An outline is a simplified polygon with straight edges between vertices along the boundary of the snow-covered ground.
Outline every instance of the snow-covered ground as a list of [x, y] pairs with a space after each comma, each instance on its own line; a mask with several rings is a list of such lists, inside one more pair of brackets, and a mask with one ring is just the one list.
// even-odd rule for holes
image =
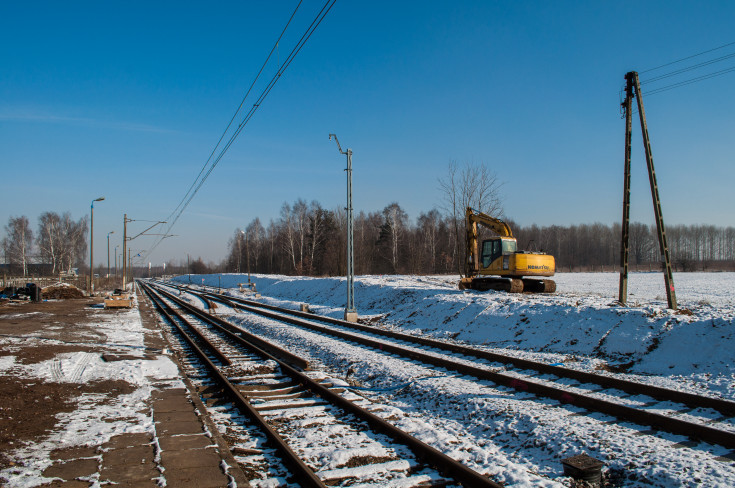
[[[633, 373], [669, 376], [691, 376], [705, 381], [712, 390], [728, 397], [734, 397], [735, 331], [732, 326], [735, 315], [735, 273], [682, 273], [674, 275], [679, 311], [668, 310], [662, 273], [634, 273], [630, 275], [628, 307], [616, 304], [619, 275], [614, 273], [563, 273], [555, 275], [559, 290], [553, 295], [508, 294], [503, 292], [458, 291], [455, 276], [358, 276], [355, 280], [356, 308], [362, 318], [374, 318], [382, 323], [412, 332], [500, 348], [567, 356], [581, 356], [594, 361], [601, 368], [603, 362], [613, 366], [624, 365]], [[347, 285], [343, 278], [314, 278], [261, 275], [254, 275], [252, 279], [266, 302], [295, 308], [307, 302], [316, 313], [342, 318]], [[245, 275], [223, 274], [215, 275], [179, 276], [176, 281], [231, 289], [248, 280]]]
[[[360, 276], [355, 281], [356, 304], [360, 316], [412, 333], [462, 341], [501, 352], [587, 370], [599, 370], [622, 366], [634, 380], [735, 399], [733, 322], [735, 273], [675, 274], [680, 311], [667, 310], [662, 275], [649, 273], [630, 275], [628, 308], [616, 304], [618, 274], [604, 274], [557, 274], [558, 292], [550, 296], [458, 291], [452, 276]], [[493, 477], [511, 486], [563, 486], [560, 458], [585, 452], [604, 461], [618, 476], [630, 476], [621, 486], [735, 486], [735, 463], [716, 459], [729, 451], [701, 443], [688, 447], [672, 447], [688, 439], [664, 433], [657, 436], [639, 436], [637, 430], [604, 415], [578, 416], [574, 407], [559, 408], [554, 402], [535, 401], [508, 390], [454, 374], [439, 374], [433, 369], [307, 331], [299, 331], [259, 317], [233, 318], [250, 330], [306, 355], [311, 362], [339, 377], [349, 376], [367, 389], [367, 396], [401, 410], [392, 422], [481, 472], [491, 468]], [[345, 279], [274, 276], [253, 276], [264, 302], [294, 308], [305, 302], [316, 312], [340, 318], [344, 310]], [[227, 291], [238, 296], [237, 283], [248, 281], [244, 275], [191, 276], [192, 283], [231, 288]], [[181, 276], [176, 281], [189, 283], [189, 276]]]
[[[465, 342], [494, 350], [586, 370], [621, 367], [637, 379], [669, 387], [709, 393], [731, 399], [735, 398], [733, 318], [735, 314], [735, 273], [698, 273], [674, 275], [680, 311], [667, 310], [661, 273], [638, 273], [630, 275], [628, 307], [616, 305], [618, 274], [557, 274], [558, 292], [550, 296], [458, 291], [455, 276], [360, 276], [355, 281], [356, 304], [360, 316], [406, 332]], [[513, 391], [448, 372], [442, 375], [424, 365], [387, 356], [311, 332], [285, 327], [262, 318], [249, 320], [253, 331], [297, 349], [338, 379], [347, 374], [366, 388], [365, 395], [395, 411], [395, 424], [480, 471], [491, 469], [492, 475], [509, 486], [563, 486], [560, 458], [585, 452], [605, 461], [608, 468], [634, 476], [622, 486], [735, 486], [735, 463], [716, 459], [728, 453], [723, 447], [702, 445], [672, 447], [672, 443], [688, 441], [679, 435], [641, 436], [626, 423], [600, 424], [611, 417], [575, 415], [575, 407], [560, 407], [553, 402], [538, 402]], [[31, 336], [1, 338], [8, 354], [0, 358], [0, 374], [73, 383], [119, 378], [136, 386], [132, 393], [118, 396], [114, 404], [100, 404], [84, 396], [74, 412], [58, 416], [62, 427], [42, 443], [14, 454], [27, 463], [2, 474], [13, 477], [13, 486], [33, 486], [41, 482], [37, 473], [49, 464], [49, 451], [58, 447], [99, 444], [118, 432], [149, 431], [152, 427], [144, 405], [153, 381], [178, 384], [176, 371], [169, 359], [103, 362], [98, 355], [83, 352], [63, 353], [52, 359], [33, 364], [17, 362], [13, 351], [29, 343], [49, 340]], [[346, 286], [344, 278], [314, 278], [256, 275], [252, 276], [266, 303], [295, 308], [305, 302], [317, 313], [342, 318]], [[102, 347], [109, 352], [142, 353], [144, 331], [137, 311], [131, 309], [109, 319], [100, 316], [94, 327], [106, 336]], [[191, 276], [191, 283], [227, 287], [229, 293], [239, 295], [236, 284], [248, 281], [246, 274]], [[190, 279], [186, 274], [175, 280], [186, 284]]]

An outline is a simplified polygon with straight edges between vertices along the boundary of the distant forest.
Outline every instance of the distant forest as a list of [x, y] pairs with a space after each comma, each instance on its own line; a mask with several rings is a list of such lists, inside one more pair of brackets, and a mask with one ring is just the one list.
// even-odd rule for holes
[[[228, 255], [222, 263], [206, 265], [201, 259], [191, 262], [191, 272], [242, 272], [321, 276], [345, 275], [346, 271], [346, 212], [342, 210], [326, 210], [316, 201], [307, 204], [303, 199], [290, 204], [284, 202], [279, 218], [264, 226], [258, 217], [252, 220], [245, 229], [235, 229], [228, 245]], [[355, 274], [430, 274], [459, 273], [464, 259], [464, 220], [454, 218], [435, 209], [420, 214], [412, 221], [398, 203], [392, 203], [380, 211], [356, 213], [354, 220]], [[506, 219], [518, 241], [519, 249], [546, 252], [555, 256], [558, 271], [618, 271], [620, 260], [621, 225], [587, 224], [568, 226], [522, 226]], [[680, 225], [666, 227], [671, 258], [675, 271], [735, 271], [735, 228], [706, 225]], [[632, 270], [660, 270], [660, 255], [655, 225], [632, 223], [630, 229], [630, 264]]]
[[[166, 268], [169, 273], [245, 272], [319, 276], [345, 275], [346, 271], [346, 213], [343, 209], [327, 210], [315, 201], [298, 200], [291, 204], [283, 203], [279, 218], [264, 226], [259, 218], [253, 219], [245, 229], [235, 229], [229, 241], [227, 257], [220, 263], [206, 263], [200, 258], [190, 261], [168, 262]], [[355, 273], [360, 274], [434, 274], [459, 273], [464, 259], [464, 220], [433, 209], [411, 220], [398, 203], [392, 203], [380, 211], [356, 213], [354, 220]], [[12, 275], [57, 274], [77, 267], [85, 271], [88, 233], [87, 219], [73, 220], [68, 213], [46, 212], [40, 216], [35, 233], [27, 217], [11, 217], [5, 228], [6, 235], [2, 241], [4, 272]], [[557, 271], [615, 271], [619, 269], [621, 224], [607, 225], [599, 223], [568, 226], [522, 226], [506, 219], [518, 241], [519, 249], [546, 252], [556, 257]], [[674, 271], [735, 271], [735, 228], [707, 225], [667, 226], [667, 235]], [[632, 270], [660, 270], [660, 258], [655, 225], [632, 223], [630, 229], [630, 264]], [[147, 273], [141, 266], [136, 275]]]
[[[398, 203], [392, 203], [379, 211], [357, 213], [354, 217], [355, 273], [360, 274], [441, 274], [462, 272], [465, 252], [465, 209], [469, 206], [494, 216], [502, 215], [501, 184], [496, 174], [484, 163], [459, 163], [452, 161], [448, 166], [446, 175], [439, 179], [442, 210], [434, 208], [411, 219]], [[244, 272], [293, 275], [333, 276], [346, 274], [346, 239], [347, 217], [345, 209], [327, 210], [318, 202], [300, 199], [282, 205], [279, 217], [265, 224], [257, 217], [243, 229], [235, 229], [229, 240], [227, 257], [220, 263], [205, 263], [202, 259], [168, 260], [164, 269], [150, 270], [133, 263], [134, 275], [170, 273]], [[27, 217], [10, 217], [2, 243], [4, 259], [0, 265], [4, 272], [16, 275], [69, 273], [75, 267], [84, 273], [88, 234], [87, 217], [74, 221], [68, 213], [45, 212], [39, 217], [36, 233]], [[519, 250], [544, 251], [556, 257], [557, 271], [618, 271], [620, 262], [621, 225], [587, 224], [567, 226], [522, 226], [505, 218], [517, 239]], [[666, 228], [671, 259], [675, 271], [735, 271], [735, 228], [706, 225], [679, 225]], [[633, 222], [630, 227], [630, 265], [632, 270], [658, 270], [661, 265], [656, 227]]]

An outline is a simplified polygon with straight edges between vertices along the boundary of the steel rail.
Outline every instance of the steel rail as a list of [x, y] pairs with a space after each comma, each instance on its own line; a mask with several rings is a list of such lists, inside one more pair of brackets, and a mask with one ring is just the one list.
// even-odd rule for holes
[[[613, 416], [619, 419], [655, 428], [675, 434], [681, 435], [730, 448], [735, 448], [735, 433], [716, 429], [708, 426], [674, 418], [609, 401], [524, 379], [465, 364], [384, 342], [377, 341], [363, 336], [358, 336], [348, 332], [339, 331], [304, 321], [294, 317], [244, 305], [238, 308], [263, 316], [341, 338], [384, 351], [485, 380], [520, 391], [534, 394], [556, 400], [562, 403]], [[216, 299], [231, 306], [236, 304], [228, 297], [215, 296]]]
[[[550, 374], [563, 378], [573, 379], [582, 383], [591, 383], [608, 388], [617, 389], [630, 394], [641, 394], [663, 401], [670, 401], [696, 408], [710, 408], [728, 416], [735, 416], [735, 401], [699, 395], [618, 378], [580, 371], [478, 349], [472, 347], [386, 330], [311, 313], [303, 312], [210, 292], [203, 292], [216, 300], [223, 299], [253, 307], [276, 311], [303, 318], [332, 324], [390, 338], [422, 345], [504, 364], [511, 364], [518, 368], [537, 371], [543, 374]], [[187, 290], [196, 295], [195, 290]], [[248, 310], [257, 314], [257, 310]]]
[[[317, 395], [367, 423], [372, 428], [391, 437], [395, 440], [409, 447], [415, 454], [443, 474], [450, 476], [463, 485], [469, 487], [503, 488], [503, 485], [495, 482], [455, 460], [438, 450], [419, 440], [394, 426], [380, 417], [360, 407], [299, 371], [285, 361], [249, 342], [230, 329], [234, 327], [240, 332], [240, 328], [228, 323], [229, 327], [225, 326], [218, 327], [229, 337], [262, 355], [276, 362], [284, 373], [293, 378], [296, 382], [310, 390]], [[159, 288], [159, 292], [189, 312], [206, 321], [218, 325], [222, 320], [204, 312]]]
[[220, 326], [234, 330], [246, 340], [250, 343], [258, 346], [258, 347], [267, 351], [272, 355], [276, 356], [295, 366], [305, 370], [309, 370], [309, 365], [308, 361], [284, 349], [270, 343], [257, 336], [237, 327], [233, 324], [216, 316], [207, 313], [194, 306], [183, 301], [173, 295], [158, 288], [158, 291], [174, 302], [180, 307], [185, 309], [202, 320], [209, 322], [215, 322]]
[[[271, 427], [265, 419], [250, 403], [242, 394], [223, 374], [195, 342], [176, 321], [172, 315], [178, 316], [180, 320], [184, 321], [183, 317], [156, 295], [156, 291], [147, 284], [143, 284], [143, 288], [152, 300], [158, 311], [174, 326], [217, 381], [239, 410], [253, 420], [280, 453], [283, 460], [305, 486], [317, 488], [326, 488], [326, 486], [316, 475], [298, 456], [288, 445], [284, 439]], [[208, 340], [208, 348], [216, 349]]]

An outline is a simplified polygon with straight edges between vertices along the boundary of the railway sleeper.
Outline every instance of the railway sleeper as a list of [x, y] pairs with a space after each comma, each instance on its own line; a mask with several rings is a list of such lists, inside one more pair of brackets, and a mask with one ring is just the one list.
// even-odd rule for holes
[[[433, 478], [429, 475], [423, 472], [427, 468], [413, 460], [394, 459], [382, 462], [377, 462], [345, 467], [319, 471], [315, 472], [322, 481], [332, 484], [336, 482], [348, 482], [353, 480], [358, 483], [364, 483], [369, 482], [376, 483], [381, 481], [385, 481], [385, 473], [400, 473], [407, 477], [406, 481], [413, 481], [419, 483], [412, 486], [435, 486], [424, 484], [427, 482], [434, 481], [446, 484], [448, 480], [437, 477]], [[348, 486], [361, 486], [358, 484], [351, 484]], [[409, 476], [415, 478], [410, 480]], [[369, 461], [363, 460], [359, 462]]]
[[285, 403], [281, 402], [268, 402], [260, 403], [252, 402], [252, 406], [259, 412], [263, 412], [301, 408], [329, 406], [331, 403], [318, 399], [320, 400], [307, 400], [296, 402]]
[[258, 400], [269, 401], [284, 400], [309, 397], [313, 399], [313, 395], [303, 390], [285, 393], [275, 393], [271, 392], [263, 393], [243, 392], [243, 395], [252, 400], [251, 403], [255, 404]]
[[238, 456], [262, 456], [264, 453], [264, 451], [260, 449], [247, 448], [245, 447], [235, 445], [230, 447], [230, 451], [233, 455]]
[[253, 384], [270, 384], [268, 383], [262, 383], [263, 382], [274, 382], [272, 384], [281, 384], [292, 380], [289, 377], [279, 373], [268, 373], [264, 374], [260, 373], [258, 374], [234, 376], [229, 380], [234, 383], [247, 383], [249, 382]]
[[298, 385], [288, 386], [280, 388], [269, 388], [264, 390], [253, 388], [239, 388], [242, 393], [247, 397], [278, 397], [304, 391], [302, 387]]
[[245, 384], [232, 380], [233, 384], [236, 384], [241, 391], [251, 391], [255, 392], [268, 391], [275, 391], [290, 388], [298, 387], [299, 385], [292, 381], [286, 381], [279, 383], [274, 384], [252, 383]]

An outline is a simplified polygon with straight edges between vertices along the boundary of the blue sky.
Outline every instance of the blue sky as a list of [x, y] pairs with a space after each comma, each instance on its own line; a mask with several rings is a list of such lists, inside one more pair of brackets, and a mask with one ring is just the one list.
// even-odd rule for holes
[[[611, 2], [358, 2], [338, 1], [171, 231], [179, 236], [165, 240], [149, 258], [155, 263], [189, 254], [219, 261], [234, 230], [258, 216], [266, 222], [277, 217], [283, 201], [317, 200], [329, 209], [345, 205], [344, 160], [327, 134], [336, 132], [343, 147], [353, 149], [355, 210], [375, 211], [396, 200], [413, 217], [442, 203], [437, 182], [451, 160], [485, 162], [502, 179], [504, 215], [522, 224], [618, 223], [621, 213], [624, 122], [619, 114], [620, 92], [626, 71], [647, 69], [733, 41], [734, 2]], [[100, 244], [110, 230], [113, 246], [121, 240], [123, 213], [140, 220], [163, 220], [174, 209], [202, 167], [297, 3], [293, 1], [253, 2], [3, 2], [0, 6], [0, 159], [3, 169], [1, 223], [10, 216], [27, 215], [35, 226], [37, 216], [45, 210], [70, 211], [76, 219], [88, 212], [91, 200], [104, 194], [106, 200], [95, 205], [96, 262], [107, 258]], [[735, 178], [735, 72], [646, 98], [646, 90], [735, 65], [735, 59], [642, 88], [666, 224], [734, 225], [732, 183]], [[639, 129], [634, 124], [632, 219], [654, 222]], [[262, 79], [268, 81], [324, 3], [305, 0]], [[656, 74], [735, 52], [735, 45], [650, 74]], [[139, 237], [132, 249], [147, 249], [152, 242]], [[130, 231], [137, 234], [145, 224], [135, 223]]]

